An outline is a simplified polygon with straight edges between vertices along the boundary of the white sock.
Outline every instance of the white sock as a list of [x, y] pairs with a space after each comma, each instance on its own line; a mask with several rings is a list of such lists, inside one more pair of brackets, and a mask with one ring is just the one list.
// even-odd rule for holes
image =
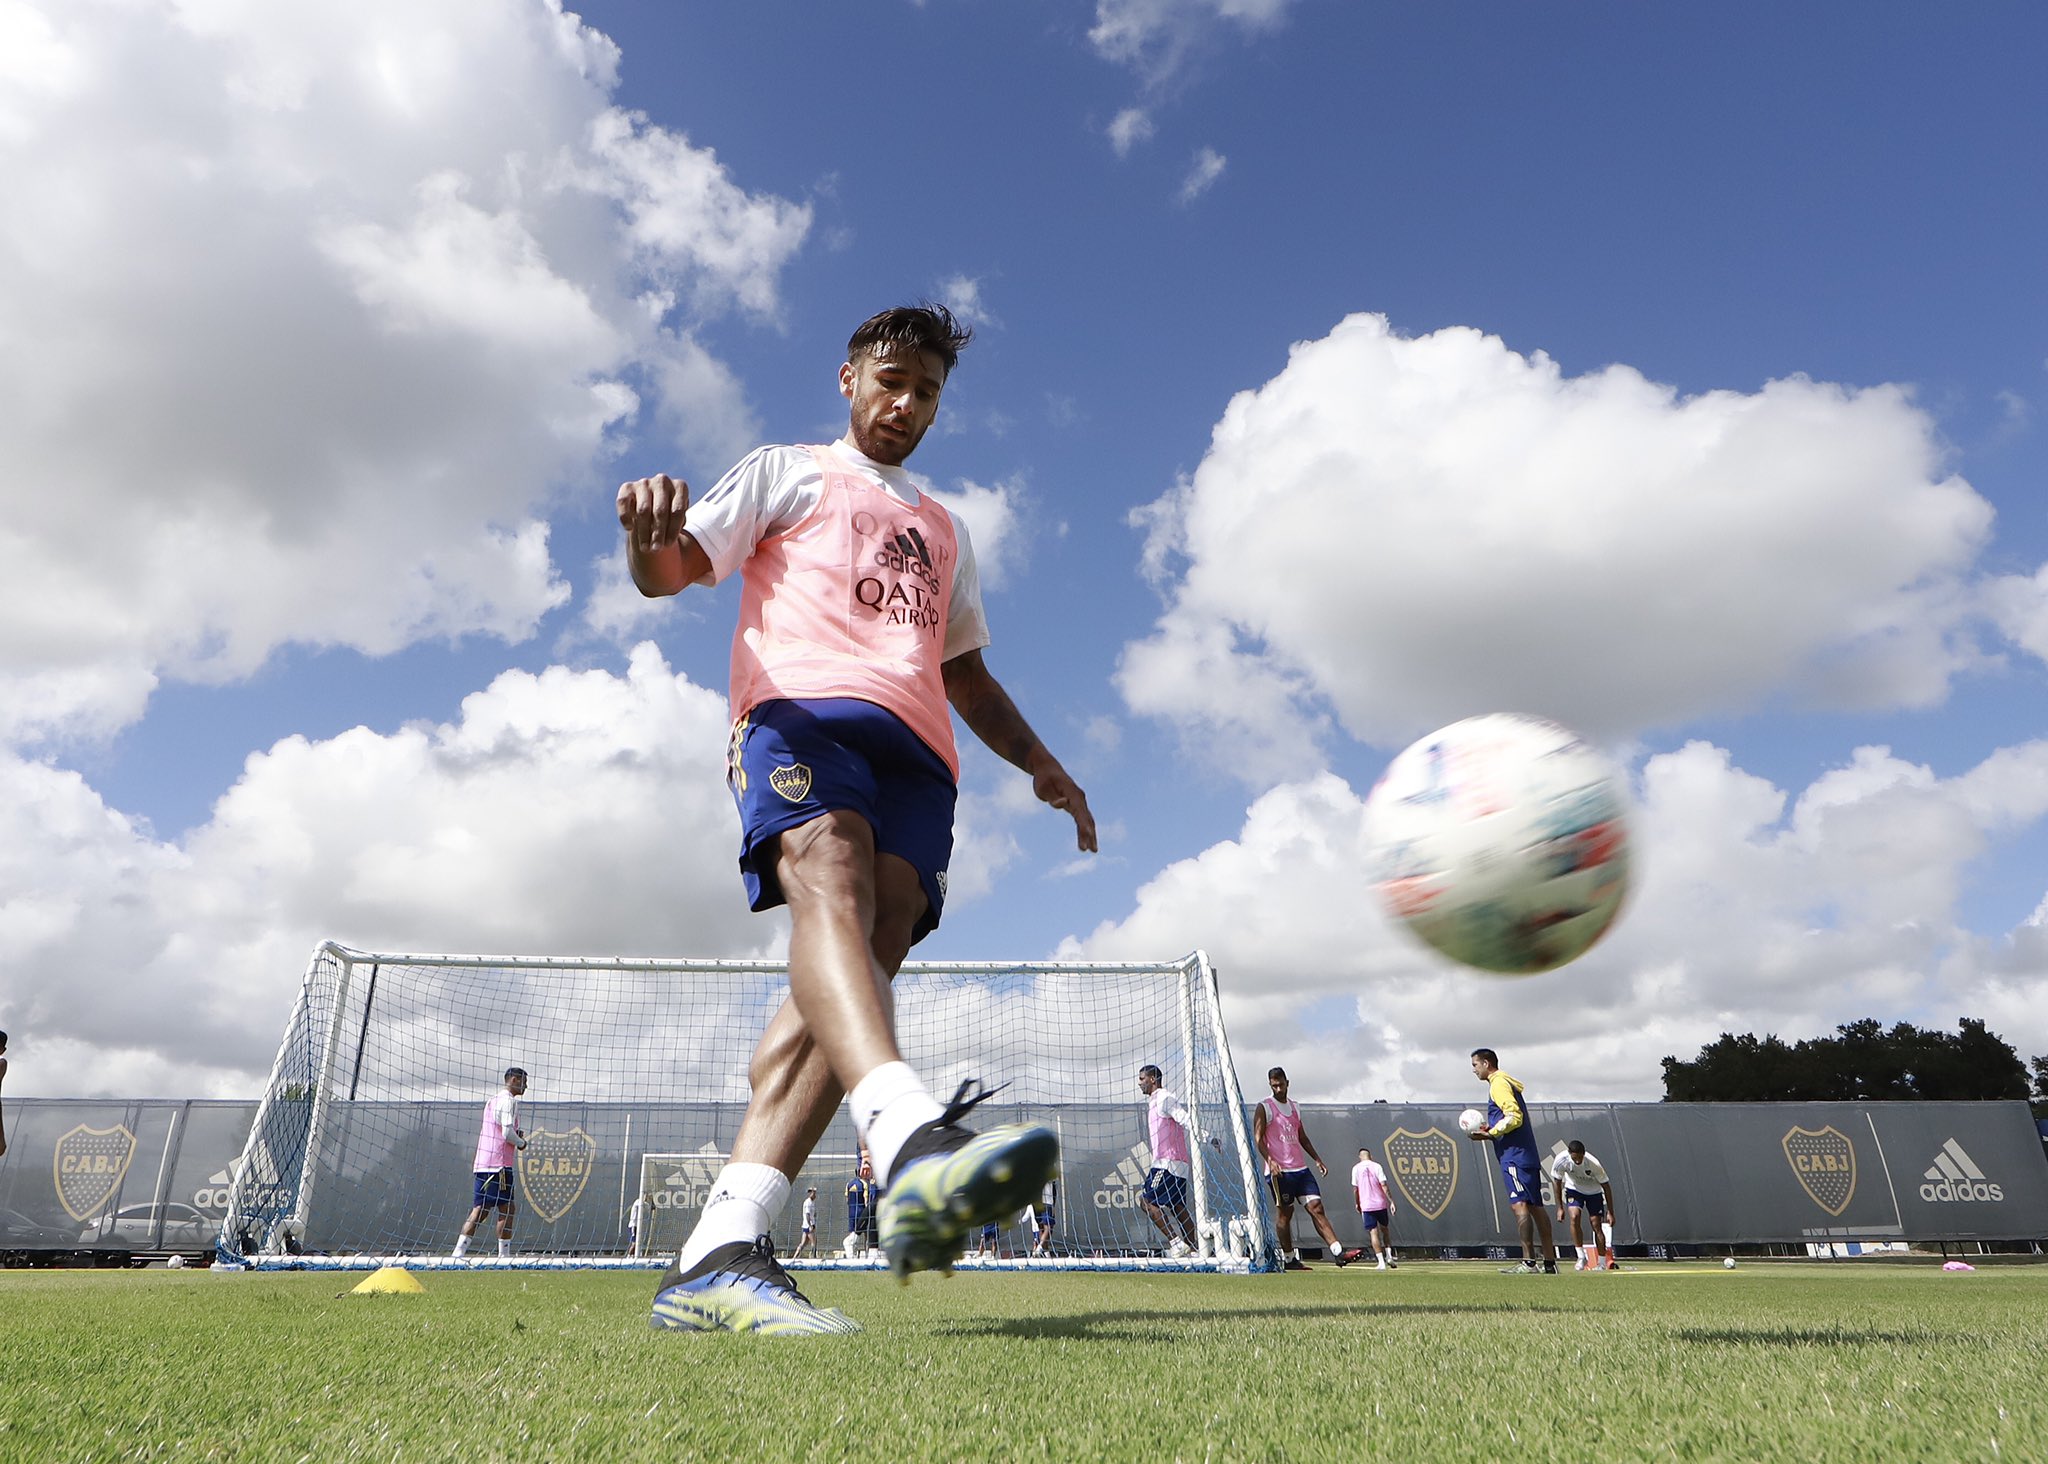
[[899, 1060], [874, 1069], [856, 1084], [848, 1098], [856, 1126], [872, 1158], [877, 1179], [886, 1187], [897, 1155], [908, 1136], [919, 1127], [940, 1117], [944, 1110], [931, 1096], [908, 1064]]
[[511, 1243], [509, 1239], [500, 1238], [497, 1243], [499, 1257], [508, 1258], [511, 1254]]
[[454, 1258], [460, 1258], [466, 1255], [471, 1241], [471, 1236], [464, 1234], [458, 1234], [452, 1254]]
[[717, 1247], [737, 1242], [749, 1242], [768, 1233], [788, 1197], [792, 1181], [773, 1166], [742, 1162], [727, 1163], [718, 1175], [696, 1225], [677, 1259], [677, 1269], [685, 1274]]

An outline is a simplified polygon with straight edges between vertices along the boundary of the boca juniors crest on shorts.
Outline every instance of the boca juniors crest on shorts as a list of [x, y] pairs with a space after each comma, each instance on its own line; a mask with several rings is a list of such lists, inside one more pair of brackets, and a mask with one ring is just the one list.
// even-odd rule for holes
[[771, 788], [784, 799], [792, 803], [799, 803], [809, 794], [812, 784], [812, 772], [808, 766], [800, 764], [777, 767], [770, 772], [768, 780]]
[[579, 1127], [562, 1134], [539, 1129], [529, 1134], [526, 1147], [521, 1154], [520, 1175], [529, 1208], [542, 1220], [551, 1224], [567, 1213], [584, 1191], [593, 1169], [597, 1146], [594, 1139]]

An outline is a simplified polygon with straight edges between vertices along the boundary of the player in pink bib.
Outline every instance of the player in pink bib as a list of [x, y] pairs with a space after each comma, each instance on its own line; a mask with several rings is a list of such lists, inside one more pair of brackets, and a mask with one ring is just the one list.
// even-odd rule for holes
[[526, 1138], [519, 1124], [519, 1101], [528, 1086], [528, 1074], [516, 1065], [504, 1071], [504, 1088], [485, 1105], [473, 1163], [473, 1208], [460, 1229], [451, 1258], [465, 1258], [474, 1235], [488, 1213], [496, 1209], [499, 1257], [509, 1257], [515, 1211], [514, 1176], [518, 1150], [525, 1148]]
[[1313, 1167], [1326, 1177], [1329, 1171], [1306, 1134], [1298, 1105], [1289, 1100], [1289, 1081], [1283, 1067], [1269, 1069], [1270, 1096], [1254, 1109], [1254, 1143], [1266, 1159], [1275, 1199], [1278, 1236], [1285, 1270], [1308, 1269], [1295, 1248], [1292, 1233], [1294, 1205], [1300, 1202], [1339, 1267], [1349, 1264], [1352, 1255], [1341, 1247], [1326, 1214]]
[[[1374, 1160], [1368, 1147], [1359, 1147], [1358, 1160], [1351, 1173], [1351, 1182], [1355, 1203], [1377, 1259], [1376, 1269], [1386, 1270], [1398, 1267], [1390, 1241], [1390, 1219], [1395, 1208], [1384, 1169]], [[1363, 1249], [1347, 1252], [1346, 1261], [1362, 1259]]]
[[616, 500], [631, 576], [644, 595], [663, 596], [739, 573], [743, 589], [731, 660], [729, 781], [742, 823], [740, 867], [752, 908], [790, 907], [789, 997], [768, 1023], [750, 1063], [751, 1103], [695, 1229], [656, 1292], [656, 1327], [795, 1335], [859, 1330], [839, 1312], [817, 1309], [797, 1292], [764, 1240], [795, 1176], [844, 1096], [883, 1184], [877, 1239], [896, 1275], [950, 1266], [973, 1229], [1017, 1214], [1055, 1173], [1058, 1138], [1046, 1125], [1010, 1125], [977, 1135], [959, 1122], [982, 1097], [966, 1082], [943, 1107], [901, 1057], [888, 986], [911, 946], [939, 923], [946, 891], [958, 770], [951, 715], [1031, 778], [1035, 795], [1072, 818], [1081, 851], [1097, 848], [1086, 796], [1033, 731], [982, 659], [989, 639], [966, 528], [902, 467], [935, 419], [945, 383], [970, 335], [942, 306], [885, 310], [856, 329], [837, 376], [850, 410], [847, 435], [830, 445], [758, 449], [693, 505], [687, 483], [663, 474], [622, 484]]

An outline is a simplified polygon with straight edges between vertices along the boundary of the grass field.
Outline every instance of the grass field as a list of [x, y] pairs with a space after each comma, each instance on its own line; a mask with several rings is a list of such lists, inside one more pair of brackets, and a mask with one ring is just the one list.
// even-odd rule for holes
[[1501, 1277], [1490, 1264], [1410, 1264], [1393, 1273], [1323, 1268], [1276, 1278], [1104, 1275], [922, 1277], [905, 1289], [874, 1275], [815, 1274], [799, 1284], [866, 1323], [860, 1337], [776, 1342], [650, 1333], [645, 1324], [650, 1278], [630, 1273], [425, 1275], [423, 1296], [345, 1296], [359, 1275], [61, 1271], [0, 1273], [0, 1460], [208, 1459], [315, 1460], [670, 1459], [1419, 1460], [2048, 1460], [2048, 1268], [2015, 1267], [1958, 1275], [1922, 1268], [1752, 1264], [1735, 1271], [1659, 1262], [1613, 1276]]

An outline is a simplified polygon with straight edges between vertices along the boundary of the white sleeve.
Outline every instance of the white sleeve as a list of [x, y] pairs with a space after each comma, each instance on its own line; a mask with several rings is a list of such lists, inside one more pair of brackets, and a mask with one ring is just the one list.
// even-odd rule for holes
[[1588, 1167], [1590, 1171], [1589, 1178], [1595, 1183], [1604, 1185], [1610, 1182], [1609, 1177], [1603, 1166], [1597, 1160], [1589, 1159]]
[[719, 583], [738, 570], [762, 539], [796, 524], [815, 506], [823, 486], [811, 454], [802, 447], [766, 446], [749, 454], [688, 509], [683, 525], [711, 560], [711, 583]]
[[500, 1093], [498, 1100], [498, 1116], [503, 1137], [507, 1141], [514, 1141], [517, 1136], [517, 1100], [508, 1094]]
[[977, 563], [967, 525], [949, 508], [948, 513], [954, 528], [957, 553], [949, 604], [948, 622], [942, 660], [948, 660], [991, 644], [986, 620]]

